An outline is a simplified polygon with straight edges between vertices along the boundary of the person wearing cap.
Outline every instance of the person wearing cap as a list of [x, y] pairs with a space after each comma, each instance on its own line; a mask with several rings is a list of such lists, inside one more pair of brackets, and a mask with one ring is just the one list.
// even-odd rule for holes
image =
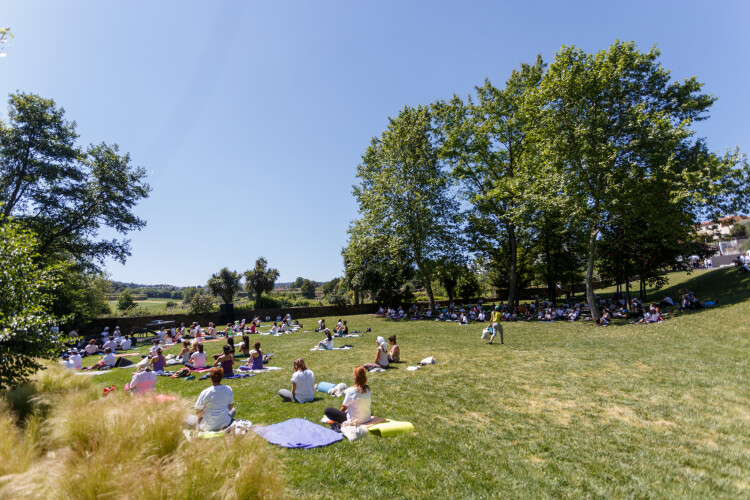
[[81, 357], [77, 348], [73, 348], [71, 351], [71, 354], [69, 358], [69, 361], [73, 363], [74, 367], [74, 369], [79, 370], [83, 369], [82, 368], [82, 357]]
[[499, 332], [500, 336], [501, 344], [504, 344], [503, 337], [503, 331], [501, 323], [500, 323], [502, 315], [500, 306], [496, 305], [491, 315], [491, 320], [490, 320], [492, 328], [492, 334], [489, 341], [489, 344], [492, 344], [495, 337]]
[[100, 335], [103, 339], [104, 342], [106, 338], [109, 337], [109, 327], [107, 326], [106, 325]]
[[365, 369], [370, 370], [377, 368], [381, 368], [385, 369], [389, 367], [388, 353], [386, 345], [385, 340], [382, 336], [378, 336], [376, 340], [378, 346], [377, 348], [375, 361], [372, 363], [368, 363], [363, 365]]

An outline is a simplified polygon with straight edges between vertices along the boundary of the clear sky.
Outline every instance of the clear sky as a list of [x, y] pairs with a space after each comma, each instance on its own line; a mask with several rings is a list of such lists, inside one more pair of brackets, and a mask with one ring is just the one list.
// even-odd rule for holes
[[357, 163], [372, 137], [380, 134], [403, 106], [425, 104], [456, 94], [466, 96], [487, 77], [498, 87], [521, 62], [532, 62], [539, 52], [549, 63], [561, 45], [576, 45], [590, 52], [606, 49], [615, 39], [634, 40], [644, 52], [656, 43], [662, 51], [661, 63], [678, 79], [695, 76], [719, 99], [697, 130], [715, 151], [737, 147], [750, 153], [750, 29], [750, 1], [697, 1], [482, 1], [201, 1], [3, 0], [0, 4], [0, 26], [9, 26], [15, 36], [0, 63], [0, 97], [19, 90], [54, 99], [78, 125], [82, 143], [115, 142], [149, 173], [152, 196], [137, 207], [137, 214], [149, 221], [146, 229], [129, 235], [133, 252], [126, 265], [108, 264], [113, 280], [150, 284], [201, 285], [223, 266], [243, 272], [261, 255], [280, 271], [282, 282], [301, 276], [322, 281], [343, 274], [340, 250], [346, 243], [346, 229], [358, 210], [351, 193]]

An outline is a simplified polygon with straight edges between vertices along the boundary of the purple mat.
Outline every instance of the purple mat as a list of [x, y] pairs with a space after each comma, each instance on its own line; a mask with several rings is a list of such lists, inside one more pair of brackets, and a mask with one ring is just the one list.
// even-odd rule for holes
[[335, 442], [342, 440], [342, 435], [334, 431], [300, 418], [295, 418], [283, 422], [263, 427], [255, 427], [253, 430], [259, 435], [271, 443], [288, 448], [303, 448], [308, 449], [318, 447], [326, 446]]

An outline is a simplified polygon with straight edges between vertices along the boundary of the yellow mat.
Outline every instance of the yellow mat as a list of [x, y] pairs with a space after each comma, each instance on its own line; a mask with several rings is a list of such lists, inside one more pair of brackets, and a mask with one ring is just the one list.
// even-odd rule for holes
[[412, 424], [408, 422], [402, 422], [390, 420], [386, 420], [385, 422], [367, 427], [370, 433], [383, 437], [391, 437], [396, 435], [415, 431]]

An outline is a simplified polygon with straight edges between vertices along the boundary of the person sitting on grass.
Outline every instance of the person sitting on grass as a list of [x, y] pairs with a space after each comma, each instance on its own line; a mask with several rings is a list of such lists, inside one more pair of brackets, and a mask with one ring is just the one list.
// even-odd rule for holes
[[370, 370], [378, 368], [388, 369], [389, 365], [388, 354], [386, 348], [385, 340], [379, 335], [376, 340], [378, 345], [376, 353], [375, 361], [372, 363], [367, 363], [363, 365], [365, 369]]
[[396, 336], [392, 334], [388, 339], [390, 346], [391, 346], [389, 352], [388, 357], [389, 363], [400, 363], [400, 349], [398, 345], [397, 346]]
[[340, 425], [348, 420], [357, 420], [360, 424], [368, 421], [372, 418], [371, 410], [372, 400], [370, 388], [367, 384], [367, 372], [364, 366], [356, 366], [353, 371], [353, 386], [346, 389], [341, 408], [337, 409], [329, 407], [325, 408], [324, 412], [327, 418]]
[[189, 362], [191, 354], [192, 354], [190, 345], [189, 341], [186, 340], [182, 342], [182, 348], [180, 352], [175, 359], [176, 359], [178, 364], [185, 364]]
[[76, 370], [82, 369], [82, 357], [81, 357], [77, 348], [73, 348], [71, 351], [71, 356], [70, 354], [69, 361], [73, 364], [73, 368]]
[[269, 334], [274, 334], [278, 333], [278, 327], [276, 322], [274, 322], [272, 327], [271, 328], [269, 332]]
[[153, 370], [153, 371], [158, 373], [163, 371], [166, 364], [166, 360], [162, 353], [162, 347], [158, 347], [154, 355], [150, 358], [149, 365]]
[[247, 366], [249, 366], [251, 370], [263, 369], [263, 365], [264, 357], [261, 347], [260, 342], [254, 342], [253, 349], [249, 351], [249, 358], [247, 362]]
[[324, 330], [325, 338], [318, 343], [317, 348], [319, 350], [332, 350], [334, 345], [332, 336], [330, 330], [326, 329]]
[[93, 355], [98, 353], [99, 352], [99, 348], [95, 339], [91, 339], [87, 345], [86, 346], [84, 350], [87, 355]]
[[104, 355], [100, 361], [89, 367], [85, 369], [90, 370], [97, 370], [114, 367], [116, 363], [116, 357], [112, 352], [110, 348], [105, 348]]
[[293, 363], [293, 374], [291, 379], [292, 385], [291, 391], [284, 389], [279, 389], [278, 394], [284, 401], [302, 403], [314, 401], [315, 379], [314, 373], [306, 367], [304, 360], [298, 357]]
[[343, 323], [339, 329], [338, 327], [336, 332], [338, 336], [342, 336], [350, 334], [349, 333], [348, 325], [346, 320], [344, 320]]
[[228, 337], [234, 334], [234, 325], [231, 323], [227, 323], [225, 329], [219, 332]]
[[102, 349], [109, 348], [113, 354], [116, 350], [116, 344], [113, 339], [113, 337], [109, 336], [102, 346]]
[[[226, 342], [227, 340], [226, 346], [227, 344], [230, 348], [231, 353], [234, 357], [235, 354], [235, 350], [234, 339], [233, 337], [227, 337]], [[214, 360], [218, 359], [221, 355], [217, 354], [212, 356]], [[227, 376], [226, 373], [225, 376]]]
[[240, 351], [240, 354], [237, 354], [236, 357], [243, 357], [241, 358], [249, 357], [250, 353], [250, 348], [249, 337], [246, 335], [242, 335], [242, 342], [237, 346]]
[[206, 367], [206, 360], [207, 358], [204, 352], [203, 344], [197, 341], [194, 345], [197, 349], [191, 356], [188, 363], [185, 364], [186, 367], [192, 370], [197, 370], [202, 369]]
[[131, 392], [131, 394], [139, 394], [151, 392], [154, 392], [155, 384], [157, 379], [157, 375], [149, 366], [140, 366], [133, 375], [129, 384], [125, 386], [125, 389]]
[[229, 426], [233, 420], [236, 412], [234, 405], [233, 390], [229, 387], [221, 384], [224, 374], [222, 367], [213, 367], [210, 371], [209, 376], [212, 386], [202, 391], [199, 396], [194, 407], [196, 411], [196, 416], [201, 430], [210, 432], [220, 430]]
[[324, 331], [326, 327], [325, 324], [325, 318], [323, 318], [318, 321], [318, 328], [314, 331], [319, 332]]
[[228, 344], [223, 346], [223, 354], [218, 357], [215, 362], [213, 366], [216, 367], [220, 365], [223, 371], [225, 377], [233, 377], [233, 371], [234, 357]]
[[257, 332], [257, 326], [255, 321], [251, 321], [251, 322], [248, 328], [250, 334], [256, 334]]

